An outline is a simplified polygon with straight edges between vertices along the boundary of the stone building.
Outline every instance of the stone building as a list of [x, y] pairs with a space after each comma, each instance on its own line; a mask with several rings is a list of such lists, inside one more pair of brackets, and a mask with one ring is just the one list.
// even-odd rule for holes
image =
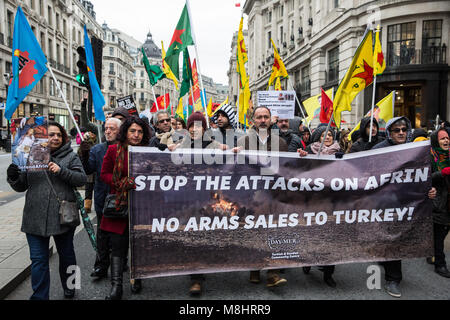
[[104, 32], [103, 45], [102, 78], [102, 90], [106, 104], [104, 110], [113, 110], [116, 106], [116, 99], [133, 94], [135, 86], [134, 73], [134, 60], [130, 53], [129, 45], [123, 40], [117, 32], [112, 30], [104, 23], [102, 27]]
[[[80, 115], [80, 103], [87, 90], [79, 86], [75, 79], [78, 69], [76, 65], [78, 58], [77, 47], [84, 44], [84, 31], [82, 27], [86, 24], [90, 36], [95, 35], [102, 40], [102, 27], [96, 21], [93, 6], [89, 1], [79, 0], [0, 0], [0, 61], [0, 75], [9, 74], [12, 70], [12, 42], [15, 14], [18, 6], [21, 6], [36, 37], [57, 79], [62, 90], [65, 94], [68, 104], [77, 119]], [[46, 74], [19, 106], [13, 117], [21, 117], [39, 114], [46, 115], [60, 123], [67, 129], [73, 128], [73, 122], [49, 72]], [[0, 90], [0, 98], [2, 102], [6, 102], [7, 90], [6, 81], [2, 75]], [[3, 129], [8, 125], [3, 115], [3, 110], [0, 110], [0, 122]]]
[[[270, 43], [270, 37], [274, 40], [288, 71], [292, 84], [300, 100], [320, 93], [320, 88], [328, 89], [332, 87], [336, 90], [351, 62], [369, 21], [377, 19], [381, 27], [381, 40], [387, 66], [383, 75], [377, 77], [376, 102], [392, 90], [397, 91], [394, 115], [406, 115], [412, 122], [414, 127], [432, 126], [437, 114], [442, 118], [450, 119], [450, 111], [448, 49], [450, 29], [450, 1], [433, 1], [383, 0], [379, 1], [359, 0], [331, 0], [323, 1], [301, 0], [247, 0], [243, 8], [244, 13], [248, 15], [248, 40], [247, 45], [249, 56], [248, 70], [250, 77], [250, 86], [252, 91], [265, 90], [270, 75], [273, 62], [273, 50]], [[353, 126], [369, 110], [372, 99], [372, 85], [358, 95], [352, 105], [352, 111], [341, 113], [348, 126]], [[287, 81], [283, 81], [283, 88], [290, 88]]]

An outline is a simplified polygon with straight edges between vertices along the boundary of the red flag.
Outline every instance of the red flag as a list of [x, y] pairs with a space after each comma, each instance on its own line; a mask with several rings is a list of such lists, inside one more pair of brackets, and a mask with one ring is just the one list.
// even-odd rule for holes
[[[333, 102], [328, 96], [323, 89], [322, 87], [321, 90], [321, 103], [320, 118], [320, 122], [323, 123], [329, 123], [331, 116], [332, 118], [333, 110]], [[331, 124], [332, 127], [336, 127], [336, 126], [333, 121]]]
[[160, 110], [164, 110], [168, 108], [170, 104], [170, 97], [168, 92], [166, 95], [158, 97], [156, 103], [157, 101], [158, 107], [154, 102], [150, 111], [151, 113], [156, 112]]
[[240, 3], [236, 3], [235, 6], [236, 7], [240, 7]]

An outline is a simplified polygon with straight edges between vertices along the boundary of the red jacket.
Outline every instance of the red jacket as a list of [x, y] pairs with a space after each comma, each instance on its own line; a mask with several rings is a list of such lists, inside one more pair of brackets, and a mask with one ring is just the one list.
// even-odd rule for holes
[[[118, 145], [114, 144], [109, 146], [104, 158], [102, 166], [101, 173], [100, 177], [103, 182], [110, 186], [110, 194], [115, 194], [116, 192], [113, 182], [113, 171], [117, 155], [117, 151]], [[111, 219], [103, 217], [101, 221], [100, 229], [106, 231], [118, 234], [123, 234], [128, 226], [128, 219]], [[128, 152], [125, 152], [124, 163], [122, 174], [124, 176], [128, 176]]]

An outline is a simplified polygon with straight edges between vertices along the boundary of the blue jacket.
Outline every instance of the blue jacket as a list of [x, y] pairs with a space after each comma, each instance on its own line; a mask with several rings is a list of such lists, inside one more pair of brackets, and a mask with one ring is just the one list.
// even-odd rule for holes
[[88, 159], [82, 159], [84, 169], [87, 175], [94, 173], [96, 173], [96, 178], [94, 188], [94, 197], [95, 209], [97, 214], [101, 214], [103, 212], [104, 202], [106, 197], [109, 192], [109, 186], [102, 181], [101, 182], [100, 175], [104, 157], [110, 144], [103, 142], [105, 143], [98, 144], [91, 148]]

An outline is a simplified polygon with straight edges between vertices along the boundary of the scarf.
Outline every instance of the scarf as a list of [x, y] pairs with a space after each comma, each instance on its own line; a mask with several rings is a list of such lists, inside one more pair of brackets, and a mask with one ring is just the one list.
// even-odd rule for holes
[[173, 138], [172, 136], [175, 131], [172, 128], [171, 131], [164, 133], [162, 133], [156, 134], [156, 136], [160, 141], [161, 144], [169, 145], [174, 144]]
[[[333, 143], [333, 144], [328, 147], [324, 144], [322, 148], [321, 154], [328, 155], [334, 155], [335, 153], [340, 151], [340, 147], [338, 143], [336, 142]], [[321, 142], [316, 142], [312, 144], [311, 143], [310, 147], [311, 151], [315, 154], [318, 154], [320, 148]]]
[[446, 151], [439, 147], [435, 148], [431, 148], [431, 152], [434, 161], [432, 162], [433, 170], [434, 171], [440, 171], [444, 168], [446, 167], [450, 167], [450, 161], [449, 152], [448, 150]]
[[117, 149], [117, 154], [113, 172], [112, 182], [116, 191], [116, 201], [115, 203], [117, 212], [128, 205], [128, 190], [135, 189], [136, 187], [134, 182], [134, 178], [130, 178], [127, 176], [122, 176], [123, 170], [125, 163], [125, 155], [128, 150], [128, 145], [126, 144], [119, 143]]

